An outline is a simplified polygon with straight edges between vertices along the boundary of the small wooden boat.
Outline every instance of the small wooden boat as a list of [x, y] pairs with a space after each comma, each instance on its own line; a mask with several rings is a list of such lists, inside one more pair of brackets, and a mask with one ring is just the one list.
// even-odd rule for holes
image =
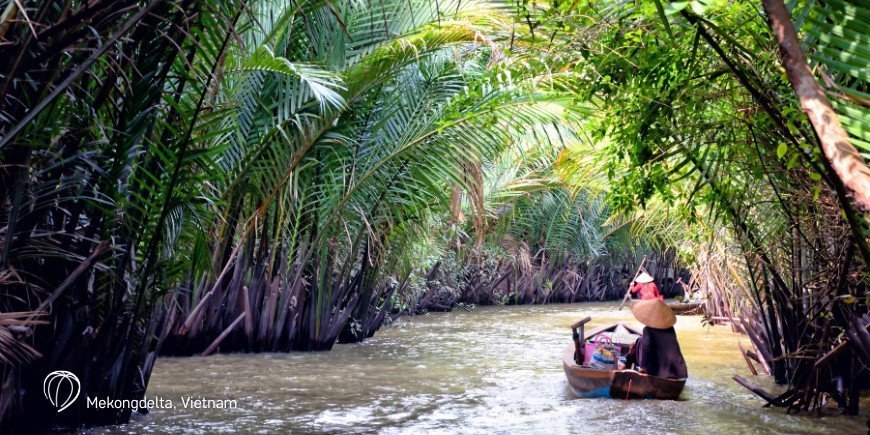
[[[632, 370], [612, 370], [600, 369], [584, 364], [578, 364], [575, 360], [575, 354], [578, 344], [571, 344], [564, 349], [563, 356], [563, 367], [571, 390], [579, 397], [589, 398], [602, 397], [608, 397], [620, 399], [640, 399], [647, 398], [665, 400], [675, 400], [679, 398], [685, 384], [686, 379], [666, 379], [648, 375]], [[588, 341], [594, 340], [598, 334], [608, 332], [614, 333], [621, 324], [615, 324], [596, 329], [588, 338], [583, 336], [583, 325], [591, 319], [588, 317], [574, 324], [572, 328], [575, 332], [580, 329], [580, 343], [584, 344]], [[633, 333], [639, 333], [638, 329], [627, 325], [621, 325]]]
[[704, 308], [704, 304], [700, 302], [681, 303], [673, 302], [668, 304], [668, 305], [676, 315], [697, 314], [703, 314]]

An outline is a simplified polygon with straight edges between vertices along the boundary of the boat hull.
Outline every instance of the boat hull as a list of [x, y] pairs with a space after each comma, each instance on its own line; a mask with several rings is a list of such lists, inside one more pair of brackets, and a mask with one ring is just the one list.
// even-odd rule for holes
[[683, 379], [669, 379], [656, 377], [647, 375], [631, 370], [624, 370], [618, 371], [614, 374], [610, 392], [611, 397], [619, 399], [643, 399], [678, 400], [687, 380]]

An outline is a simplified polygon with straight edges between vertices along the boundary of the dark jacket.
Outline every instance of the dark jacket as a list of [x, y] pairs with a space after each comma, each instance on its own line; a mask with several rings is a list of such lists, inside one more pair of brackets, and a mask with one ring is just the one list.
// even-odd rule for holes
[[674, 328], [660, 329], [644, 327], [642, 338], [638, 340], [637, 349], [639, 364], [648, 374], [659, 377], [681, 379], [687, 377], [687, 367], [678, 343]]

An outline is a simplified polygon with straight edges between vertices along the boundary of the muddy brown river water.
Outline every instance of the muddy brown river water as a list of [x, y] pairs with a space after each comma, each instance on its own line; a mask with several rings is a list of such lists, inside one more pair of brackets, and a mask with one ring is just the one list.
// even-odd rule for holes
[[[737, 340], [746, 338], [730, 331], [728, 327], [703, 327], [700, 317], [680, 317], [676, 329], [691, 375], [680, 401], [623, 401], [608, 399], [577, 399], [569, 390], [561, 367], [561, 351], [570, 340], [569, 325], [585, 314], [594, 317], [589, 328], [615, 321], [632, 321], [630, 310], [617, 311], [615, 302], [586, 304], [503, 307], [479, 307], [470, 312], [460, 311], [401, 319], [362, 344], [338, 345], [330, 352], [246, 355], [242, 354], [160, 359], [153, 374], [146, 397], [173, 401], [173, 409], [155, 409], [146, 415], [135, 414], [130, 424], [97, 431], [102, 432], [152, 433], [213, 432], [272, 433], [486, 433], [556, 434], [567, 433], [867, 433], [868, 410], [857, 417], [811, 417], [788, 415], [780, 410], [762, 408], [762, 401], [730, 380], [733, 374], [751, 377], [736, 347]], [[182, 407], [182, 397], [236, 400], [236, 409], [195, 409]]]

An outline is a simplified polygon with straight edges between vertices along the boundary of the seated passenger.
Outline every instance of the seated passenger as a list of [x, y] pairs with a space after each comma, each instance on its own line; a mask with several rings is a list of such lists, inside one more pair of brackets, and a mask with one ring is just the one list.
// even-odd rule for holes
[[632, 312], [637, 320], [644, 324], [643, 335], [635, 344], [629, 352], [634, 354], [627, 359], [634, 361], [643, 373], [662, 378], [683, 379], [687, 377], [687, 368], [673, 326], [676, 322], [676, 318], [669, 306], [660, 299], [636, 301], [632, 306]]

